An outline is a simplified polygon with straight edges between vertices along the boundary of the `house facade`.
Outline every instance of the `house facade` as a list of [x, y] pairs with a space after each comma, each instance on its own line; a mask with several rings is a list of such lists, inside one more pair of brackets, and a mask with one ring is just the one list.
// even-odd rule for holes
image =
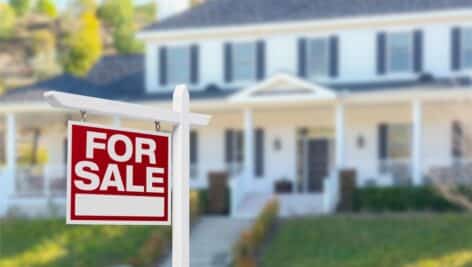
[[[171, 93], [176, 84], [187, 84], [192, 98], [191, 110], [214, 115], [209, 127], [193, 129], [191, 136], [191, 187], [207, 188], [209, 173], [227, 172], [231, 191], [231, 211], [234, 216], [252, 216], [275, 192], [276, 184], [289, 184], [292, 192], [280, 195], [283, 215], [333, 212], [339, 197], [339, 171], [345, 169], [355, 170], [357, 186], [423, 185], [436, 178], [466, 175], [470, 152], [468, 139], [472, 99], [472, 4], [465, 0], [440, 1], [418, 0], [377, 1], [371, 0], [336, 1], [308, 0], [286, 1], [260, 0], [212, 0], [192, 9], [184, 10], [191, 4], [186, 1], [163, 1], [161, 21], [141, 30], [137, 37], [145, 42], [146, 50], [143, 56], [110, 57], [102, 59], [86, 78], [80, 79], [65, 75], [8, 93], [0, 98], [0, 112], [4, 118], [0, 125], [4, 141], [4, 167], [1, 174], [0, 215], [34, 205], [45, 206], [63, 201], [65, 140], [65, 120], [80, 119], [80, 115], [50, 109], [40, 97], [45, 90], [57, 90], [132, 102], [159, 107], [169, 107]], [[88, 120], [131, 128], [153, 128], [153, 122], [138, 122], [125, 119], [89, 116]], [[172, 13], [173, 8], [183, 12]]]

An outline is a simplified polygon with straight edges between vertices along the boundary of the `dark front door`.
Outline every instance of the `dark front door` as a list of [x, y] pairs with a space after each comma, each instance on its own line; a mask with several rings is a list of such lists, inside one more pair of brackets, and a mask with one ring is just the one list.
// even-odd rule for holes
[[323, 192], [323, 179], [328, 175], [329, 143], [328, 139], [312, 139], [308, 141], [308, 157], [307, 161], [308, 169], [307, 177], [308, 187], [308, 192]]

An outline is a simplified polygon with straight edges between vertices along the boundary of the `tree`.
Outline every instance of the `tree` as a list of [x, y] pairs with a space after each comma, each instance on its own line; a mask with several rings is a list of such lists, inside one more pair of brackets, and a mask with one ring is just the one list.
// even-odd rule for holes
[[127, 24], [123, 24], [114, 30], [113, 37], [114, 42], [114, 46], [119, 53], [123, 54], [127, 54], [138, 53], [143, 51], [143, 44], [135, 39], [135, 31], [131, 25]]
[[80, 17], [80, 23], [77, 30], [72, 33], [68, 38], [66, 42], [67, 48], [67, 52], [65, 57], [64, 68], [69, 73], [79, 76], [84, 76], [93, 65], [100, 58], [102, 50], [102, 42], [100, 34], [100, 23], [96, 16], [94, 11], [85, 11]]
[[99, 9], [98, 14], [103, 21], [112, 28], [113, 34], [113, 43], [116, 50], [122, 54], [127, 54], [141, 52], [143, 49], [143, 45], [135, 39], [134, 15], [134, 8], [132, 0], [105, 0]]
[[57, 16], [57, 10], [55, 4], [50, 0], [38, 0], [36, 8], [37, 12], [44, 15], [54, 18]]
[[31, 7], [31, 0], [10, 0], [10, 4], [15, 11], [16, 15], [20, 17], [24, 15], [28, 12]]
[[11, 7], [10, 5], [2, 3], [0, 3], [0, 39], [5, 39], [10, 38], [12, 34], [16, 23], [16, 19], [15, 12]]
[[131, 0], [105, 0], [102, 5], [99, 9], [98, 13], [100, 18], [107, 24], [113, 27], [119, 27], [124, 24], [131, 24], [133, 21], [134, 13], [134, 9], [133, 4]]

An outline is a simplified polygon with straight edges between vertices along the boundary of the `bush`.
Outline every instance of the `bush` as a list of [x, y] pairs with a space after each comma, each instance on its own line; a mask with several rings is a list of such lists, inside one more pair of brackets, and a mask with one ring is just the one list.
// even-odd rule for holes
[[[209, 200], [208, 191], [207, 189], [203, 189], [198, 191], [199, 201], [200, 208], [200, 212], [206, 214], [210, 213], [208, 209], [208, 204]], [[225, 197], [226, 196], [225, 201], [224, 199], [225, 210], [224, 214], [229, 214], [230, 208], [230, 193], [231, 195], [230, 189], [228, 186], [226, 189]]]
[[243, 232], [240, 237], [234, 248], [235, 267], [249, 267], [256, 266], [256, 254], [263, 242], [267, 237], [269, 232], [275, 224], [278, 215], [279, 209], [279, 205], [278, 201], [274, 199], [267, 204], [262, 211], [260, 215], [256, 218], [255, 222], [250, 229]]
[[20, 17], [24, 15], [30, 10], [31, 6], [31, 0], [10, 0], [9, 2], [12, 7], [15, 11], [16, 14]]
[[57, 10], [55, 4], [50, 0], [39, 0], [36, 5], [36, 11], [41, 14], [45, 15], [51, 18], [55, 18], [57, 15]]
[[458, 206], [451, 203], [438, 194], [432, 187], [391, 187], [381, 188], [370, 187], [364, 188], [356, 189], [353, 196], [353, 211], [365, 211], [376, 212], [391, 211], [395, 212], [412, 211], [457, 211], [461, 209]]

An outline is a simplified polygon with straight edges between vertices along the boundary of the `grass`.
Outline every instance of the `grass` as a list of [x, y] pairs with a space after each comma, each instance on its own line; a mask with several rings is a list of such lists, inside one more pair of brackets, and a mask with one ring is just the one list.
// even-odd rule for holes
[[154, 261], [162, 252], [163, 246], [170, 238], [170, 228], [166, 227], [134, 226], [75, 226], [65, 225], [64, 219], [41, 219], [37, 220], [14, 219], [10, 220], [0, 220], [0, 266], [9, 267], [57, 267], [61, 266], [80, 267], [104, 267], [116, 264], [131, 263], [135, 266], [146, 266]]
[[410, 214], [408, 215], [348, 216], [339, 216], [319, 218], [292, 219], [282, 222], [275, 237], [268, 246], [262, 258], [262, 267], [270, 267], [388, 267], [472, 267], [472, 215], [462, 214]]

